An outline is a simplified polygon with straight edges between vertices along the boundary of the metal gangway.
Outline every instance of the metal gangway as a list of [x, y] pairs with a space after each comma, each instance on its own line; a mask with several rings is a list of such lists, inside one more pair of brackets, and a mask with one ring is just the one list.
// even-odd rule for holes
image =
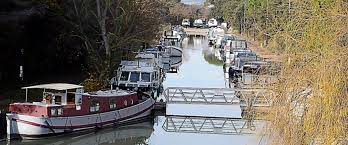
[[167, 105], [170, 104], [214, 104], [221, 105], [238, 104], [242, 107], [270, 107], [272, 103], [273, 92], [266, 89], [248, 89], [226, 88], [202, 88], [180, 87], [168, 87], [163, 93]]
[[246, 120], [238, 118], [226, 118], [208, 117], [204, 117], [182, 116], [166, 116], [166, 119], [162, 127], [165, 131], [170, 132], [194, 133], [215, 134], [239, 135], [246, 134], [255, 134], [257, 129], [259, 129], [265, 126], [266, 122], [265, 121], [255, 120]]
[[277, 81], [277, 77], [273, 75], [263, 74], [264, 75], [256, 74], [246, 73], [242, 73], [241, 78], [239, 78], [237, 82], [237, 86], [240, 88], [269, 88]]
[[266, 89], [247, 89], [225, 88], [203, 88], [181, 87], [169, 87], [163, 92], [166, 102], [167, 109], [168, 111], [168, 106], [182, 104], [186, 105], [190, 104], [207, 105], [226, 105], [237, 106], [242, 110], [248, 110], [243, 115], [243, 111], [239, 112], [242, 114], [234, 116], [228, 117], [217, 116], [183, 115], [172, 114], [166, 115], [166, 119], [162, 127], [165, 131], [170, 132], [198, 133], [213, 134], [225, 134], [232, 135], [251, 134], [255, 134], [257, 130], [263, 127], [266, 123], [266, 121], [258, 120], [256, 119], [254, 110], [259, 107], [263, 108], [272, 106], [272, 92]]

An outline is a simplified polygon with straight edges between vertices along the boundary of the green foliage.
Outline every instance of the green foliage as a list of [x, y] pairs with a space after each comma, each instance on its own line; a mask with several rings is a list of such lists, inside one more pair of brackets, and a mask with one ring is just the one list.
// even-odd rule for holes
[[223, 61], [219, 60], [212, 54], [211, 55], [208, 51], [208, 53], [203, 53], [204, 57], [205, 60], [210, 64], [212, 64], [218, 66], [223, 66]]

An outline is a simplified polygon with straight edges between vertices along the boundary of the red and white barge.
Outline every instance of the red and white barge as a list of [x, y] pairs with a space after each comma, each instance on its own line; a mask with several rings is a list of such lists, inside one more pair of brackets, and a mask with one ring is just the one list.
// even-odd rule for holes
[[[7, 114], [7, 129], [8, 139], [17, 138], [35, 138], [55, 135], [98, 128], [132, 122], [142, 119], [150, 115], [155, 103], [155, 100], [146, 94], [122, 90], [113, 90], [85, 93], [82, 86], [70, 84], [59, 83], [57, 84], [46, 84], [27, 87], [23, 87], [26, 91], [26, 103], [14, 103], [10, 104], [9, 109], [10, 113]], [[28, 103], [27, 101], [29, 89], [41, 89], [43, 90], [41, 102], [34, 102]]]

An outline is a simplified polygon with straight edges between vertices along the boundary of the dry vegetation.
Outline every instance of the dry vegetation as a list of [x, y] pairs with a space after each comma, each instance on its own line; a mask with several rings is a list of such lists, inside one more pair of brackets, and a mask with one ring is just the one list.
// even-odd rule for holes
[[279, 82], [275, 87], [277, 94], [274, 99], [274, 105], [269, 119], [272, 121], [273, 143], [278, 144], [336, 144], [343, 139], [347, 139], [348, 109], [348, 92], [347, 94], [348, 72], [347, 60], [348, 58], [347, 41], [346, 37], [348, 24], [347, 13], [347, 3], [343, 1], [293, 1], [290, 13], [289, 21], [281, 26], [284, 30], [277, 32], [271, 42], [272, 47], [280, 47], [279, 42], [283, 46], [286, 60], [282, 60], [284, 65]]
[[[230, 8], [223, 11], [226, 20], [230, 20], [231, 23], [242, 32], [251, 34], [255, 33], [255, 38], [261, 42], [266, 41], [267, 43], [266, 47], [275, 52], [283, 55], [283, 64], [278, 83], [273, 87], [276, 94], [273, 99], [273, 106], [268, 117], [271, 122], [270, 130], [268, 130], [271, 135], [270, 144], [289, 144], [293, 145], [308, 144], [347, 144], [347, 140], [348, 110], [348, 78], [348, 36], [348, 0], [313, 0], [309, 1], [297, 0], [246, 0], [244, 1], [240, 0], [239, 3], [228, 1], [224, 4], [230, 4], [232, 7], [224, 6]], [[239, 17], [235, 18], [228, 18], [234, 15]]]

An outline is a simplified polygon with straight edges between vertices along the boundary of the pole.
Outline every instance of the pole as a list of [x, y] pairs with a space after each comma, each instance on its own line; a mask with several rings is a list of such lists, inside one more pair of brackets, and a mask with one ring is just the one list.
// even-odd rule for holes
[[246, 21], [245, 14], [246, 16], [245, 12], [246, 14], [245, 8], [246, 10], [246, 0], [244, 1], [243, 10], [243, 34], [245, 34], [245, 25]]
[[24, 102], [27, 102], [28, 98], [28, 89], [26, 87], [26, 101]]
[[255, 42], [256, 36], [256, 11], [255, 13], [256, 8], [255, 7], [256, 3], [254, 0], [253, 7], [253, 39]]
[[290, 15], [291, 4], [291, 0], [289, 0], [288, 3], [288, 9]]

